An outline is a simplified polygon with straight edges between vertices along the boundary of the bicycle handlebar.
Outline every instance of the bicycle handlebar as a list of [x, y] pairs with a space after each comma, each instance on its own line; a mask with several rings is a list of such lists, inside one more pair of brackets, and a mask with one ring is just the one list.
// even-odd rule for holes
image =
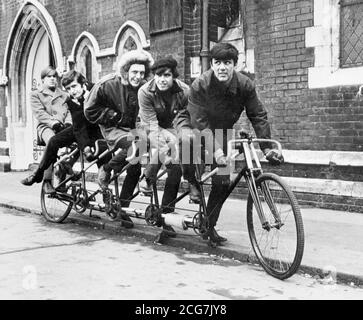
[[255, 143], [268, 142], [276, 145], [277, 146], [277, 150], [280, 156], [282, 155], [282, 147], [281, 143], [276, 140], [270, 139], [263, 139], [253, 138], [249, 138], [247, 139], [238, 139], [230, 140], [228, 143], [228, 150], [227, 159], [232, 160], [233, 156], [234, 157], [236, 156], [232, 154], [232, 151], [237, 148], [233, 148], [233, 145], [240, 143], [243, 145], [243, 143], [247, 143], [250, 144]]
[[135, 159], [136, 159], [137, 156], [136, 156], [138, 149], [136, 143], [136, 141], [133, 141], [132, 144], [132, 152], [130, 156], [126, 158], [126, 161], [130, 163], [132, 161]]

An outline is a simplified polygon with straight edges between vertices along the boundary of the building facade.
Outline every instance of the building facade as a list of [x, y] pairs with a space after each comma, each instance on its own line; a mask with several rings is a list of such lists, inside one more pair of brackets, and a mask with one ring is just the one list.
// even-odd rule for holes
[[[2, 0], [0, 11], [0, 102], [0, 170], [26, 170], [31, 163], [37, 162], [40, 155], [36, 143], [34, 122], [28, 98], [30, 92], [40, 85], [40, 70], [47, 65], [54, 65], [61, 71], [75, 68], [85, 73], [90, 80], [94, 82], [115, 69], [116, 62], [125, 51], [136, 48], [148, 49], [155, 58], [171, 54], [178, 60], [182, 79], [189, 83], [200, 74], [205, 65], [209, 48], [219, 41], [232, 42], [241, 53], [238, 69], [246, 71], [254, 78], [258, 92], [269, 113], [274, 138], [279, 139], [287, 150], [286, 157], [293, 164], [288, 175], [298, 178], [320, 178], [323, 188], [324, 180], [335, 181], [333, 189], [343, 181], [344, 187], [349, 189], [342, 196], [351, 196], [359, 200], [356, 194], [363, 190], [360, 184], [363, 180], [363, 103], [356, 96], [359, 87], [363, 82], [363, 4], [357, 0], [136, 0], [79, 0], [75, 1], [65, 0], [56, 1], [48, 0]], [[318, 171], [310, 170], [306, 165], [316, 166]], [[248, 122], [242, 117], [241, 125], [248, 126]]]

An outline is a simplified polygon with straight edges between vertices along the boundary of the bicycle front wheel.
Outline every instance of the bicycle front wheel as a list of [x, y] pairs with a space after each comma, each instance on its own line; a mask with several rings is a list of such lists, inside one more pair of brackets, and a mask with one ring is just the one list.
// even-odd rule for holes
[[[57, 188], [57, 192], [53, 194], [46, 194], [44, 190], [44, 182], [43, 184], [41, 194], [41, 202], [42, 214], [46, 219], [48, 221], [54, 223], [62, 223], [66, 219], [70, 212], [73, 206], [73, 202], [72, 191], [68, 186]], [[56, 187], [60, 181], [58, 177], [53, 172], [52, 181], [52, 185]]]
[[[280, 177], [274, 174], [264, 173], [256, 179], [257, 194], [254, 198], [250, 192], [247, 203], [247, 217], [248, 231], [253, 249], [259, 261], [268, 274], [279, 279], [283, 280], [288, 278], [295, 274], [301, 264], [304, 248], [304, 229], [300, 209], [297, 201], [293, 193]], [[260, 206], [262, 213], [262, 217], [260, 217], [257, 208]]]

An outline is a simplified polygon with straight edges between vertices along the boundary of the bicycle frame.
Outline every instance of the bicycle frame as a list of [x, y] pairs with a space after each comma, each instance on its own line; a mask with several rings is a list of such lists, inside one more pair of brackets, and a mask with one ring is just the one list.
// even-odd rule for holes
[[[244, 175], [250, 193], [256, 208], [262, 227], [268, 230], [274, 227], [281, 227], [281, 220], [269, 190], [268, 188], [262, 187], [266, 202], [268, 202], [277, 224], [270, 225], [265, 215], [259, 198], [255, 178], [263, 173], [262, 167], [256, 150], [254, 146], [254, 143], [268, 142], [274, 144], [278, 147], [278, 152], [282, 155], [282, 149], [281, 145], [278, 141], [269, 139], [256, 139], [251, 138], [247, 139], [238, 139], [229, 141], [228, 146], [228, 159], [232, 159], [242, 153], [243, 153], [246, 164], [236, 177], [231, 183], [224, 202], [228, 197]], [[237, 145], [240, 144], [239, 150], [243, 150], [238, 154], [233, 156], [234, 145]]]
[[[227, 157], [230, 162], [234, 160], [238, 156], [242, 154], [246, 163], [234, 179], [231, 181], [225, 196], [220, 203], [224, 203], [244, 176], [259, 217], [263, 227], [267, 229], [274, 227], [281, 227], [281, 222], [275, 206], [268, 188], [264, 188], [264, 195], [271, 208], [276, 221], [276, 225], [270, 225], [265, 216], [258, 194], [255, 178], [263, 173], [262, 168], [254, 143], [269, 142], [277, 145], [279, 152], [281, 152], [281, 145], [278, 141], [267, 139], [236, 139], [228, 142], [228, 153]], [[203, 176], [202, 175], [200, 165], [196, 165], [196, 176], [202, 195], [198, 213], [192, 217], [185, 216], [176, 222], [185, 229], [191, 228], [196, 229], [195, 220], [198, 219], [201, 233], [207, 230], [209, 222], [206, 212], [207, 205], [205, 197], [204, 187], [209, 179], [220, 172], [220, 166]], [[81, 162], [81, 171], [68, 178], [55, 187], [56, 190], [65, 185], [76, 177], [81, 180], [80, 186], [84, 192], [83, 196], [83, 200], [86, 205], [85, 210], [91, 205], [91, 209], [101, 210], [104, 209], [104, 204], [99, 204], [95, 202], [89, 201], [102, 191], [98, 190], [89, 195], [86, 186], [86, 172], [100, 160], [116, 150], [106, 150], [97, 159], [85, 166], [84, 157], [80, 151]], [[116, 174], [111, 178], [110, 183], [114, 182], [115, 188], [115, 200], [119, 205], [122, 200], [130, 202], [134, 200], [141, 193], [139, 189], [128, 199], [120, 199], [118, 179], [120, 175], [129, 169], [132, 164], [128, 163], [121, 172]], [[157, 190], [156, 182], [153, 186], [153, 192], [151, 196], [150, 205], [159, 210], [158, 214], [165, 222], [177, 219], [171, 219], [171, 215], [163, 214], [160, 205]], [[146, 219], [146, 210], [135, 209], [127, 207], [123, 208], [119, 208], [124, 211], [131, 217], [142, 219]], [[180, 195], [165, 207], [173, 207], [190, 194], [189, 190]], [[58, 165], [62, 162], [68, 159], [78, 152], [77, 148], [69, 154], [62, 157], [54, 166]], [[72, 201], [77, 205], [74, 193], [71, 196], [64, 193], [64, 200]], [[168, 172], [166, 169], [157, 176], [157, 181]], [[137, 151], [134, 150], [134, 158]]]

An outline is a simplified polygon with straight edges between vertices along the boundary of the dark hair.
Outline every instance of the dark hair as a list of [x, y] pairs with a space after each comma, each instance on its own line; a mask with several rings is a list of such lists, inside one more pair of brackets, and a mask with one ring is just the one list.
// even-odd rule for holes
[[210, 60], [214, 59], [219, 60], [228, 60], [232, 59], [236, 65], [238, 61], [238, 51], [235, 46], [229, 43], [219, 43], [214, 46], [210, 52]]
[[63, 87], [65, 87], [71, 83], [76, 80], [80, 85], [84, 85], [85, 83], [87, 86], [87, 82], [88, 82], [85, 76], [81, 73], [75, 70], [71, 70], [63, 75], [62, 78], [61, 82]]
[[169, 69], [171, 70], [173, 77], [174, 78], [178, 78], [179, 76], [179, 74], [176, 68], [177, 67], [169, 67], [163, 66], [165, 67], [156, 68], [158, 69], [153, 70], [153, 73], [159, 76], [160, 76]]
[[154, 75], [156, 75], [155, 74], [159, 76], [161, 75], [169, 69], [170, 69], [174, 78], [177, 78], [179, 75], [177, 68], [178, 64], [176, 60], [171, 56], [166, 56], [168, 57], [163, 57], [157, 60], [151, 68]]

